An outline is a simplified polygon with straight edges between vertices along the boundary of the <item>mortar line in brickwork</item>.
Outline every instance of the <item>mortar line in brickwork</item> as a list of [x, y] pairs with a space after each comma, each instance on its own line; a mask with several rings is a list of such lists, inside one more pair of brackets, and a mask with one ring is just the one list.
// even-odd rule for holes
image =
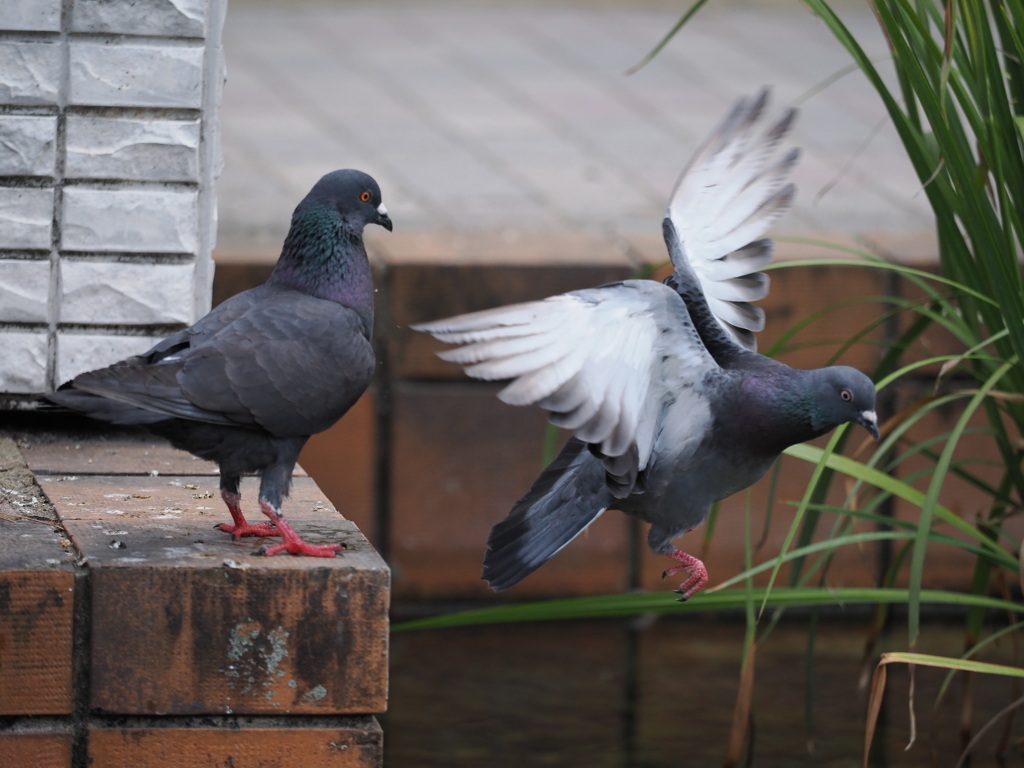
[[83, 178], [65, 179], [64, 186], [68, 188], [103, 191], [108, 190], [119, 190], [193, 192], [197, 189], [197, 183], [190, 181], [159, 181], [111, 178], [107, 179]]
[[[82, 42], [108, 45], [133, 46], [131, 45], [148, 46], [156, 48], [198, 48], [204, 45], [205, 37], [180, 37], [175, 33], [167, 33], [176, 36], [146, 35], [133, 35], [122, 33], [71, 32], [68, 37], [77, 44]], [[211, 0], [214, 4], [217, 0]]]
[[327, 715], [323, 716], [294, 714], [282, 715], [273, 714], [263, 715], [252, 714], [242, 715], [108, 715], [94, 714], [88, 717], [88, 726], [93, 728], [142, 729], [217, 729], [240, 730], [246, 728], [275, 728], [286, 729], [307, 728], [340, 730], [348, 728], [357, 729], [372, 728], [377, 721], [375, 715], [365, 714]]
[[57, 114], [57, 108], [49, 105], [16, 105], [6, 104], [0, 106], [0, 115], [27, 116], [52, 116]]
[[66, 110], [70, 85], [70, 54], [69, 33], [74, 0], [63, 0], [61, 6], [60, 37], [60, 71], [57, 98], [57, 118], [56, 151], [53, 188], [54, 188], [51, 232], [50, 273], [47, 312], [48, 329], [47, 336], [47, 353], [45, 387], [47, 391], [54, 391], [58, 384], [58, 342], [57, 331], [60, 320], [60, 303], [62, 290], [60, 252], [66, 147]]
[[[61, 59], [57, 101], [57, 126], [50, 264], [50, 290], [48, 304], [48, 323], [46, 389], [51, 392], [58, 386], [58, 342], [57, 331], [60, 321], [60, 304], [62, 292], [60, 253], [63, 217], [63, 189], [66, 164], [66, 110], [69, 99], [70, 81], [70, 49], [69, 38], [74, 0], [61, 0], [60, 41]], [[88, 744], [89, 670], [90, 647], [89, 642], [91, 615], [91, 582], [89, 570], [84, 566], [81, 553], [76, 547], [77, 560], [75, 570], [72, 630], [72, 768], [87, 768], [89, 763]]]
[[[898, 342], [900, 335], [900, 316], [898, 312], [899, 305], [894, 302], [882, 304], [882, 311], [891, 314], [883, 325], [883, 337], [887, 347]], [[878, 394], [877, 405], [879, 423], [884, 424], [895, 414], [897, 406], [895, 387], [887, 387]], [[891, 539], [877, 542], [876, 584], [881, 585], [892, 561], [893, 548]], [[890, 271], [884, 271], [885, 296], [897, 299], [901, 297], [902, 277], [897, 273]], [[878, 507], [878, 512], [881, 516], [891, 518], [895, 516], [895, 500], [890, 496]], [[891, 464], [896, 451], [892, 451], [878, 463], [883, 466]], [[891, 526], [880, 525], [876, 526], [880, 531], [891, 530]], [[887, 474], [895, 475], [892, 468]]]
[[[391, 371], [389, 362], [387, 341], [381, 336], [376, 336], [374, 343], [378, 363], [375, 378], [377, 383], [376, 410], [375, 468], [374, 475], [375, 484], [374, 505], [374, 544], [383, 559], [392, 567], [390, 556], [391, 524], [390, 506], [391, 502], [391, 468], [393, 397]], [[377, 274], [378, 289], [375, 310], [376, 317], [375, 324], [378, 329], [392, 328], [390, 302], [392, 270], [383, 270]]]
[[[196, 120], [200, 119], [202, 112], [200, 108], [176, 107], [141, 106], [89, 105], [81, 104], [75, 105], [68, 104], [66, 112], [69, 116], [80, 117], [99, 117], [137, 119]], [[55, 114], [52, 110], [43, 114]]]
[[142, 253], [134, 252], [100, 251], [89, 252], [83, 251], [62, 251], [61, 256], [64, 263], [75, 261], [81, 262], [108, 263], [157, 264], [187, 264], [196, 259], [196, 254], [192, 253], [168, 252], [154, 252]]
[[199, 158], [200, 168], [197, 198], [198, 214], [198, 247], [192, 279], [192, 320], [196, 321], [212, 309], [213, 268], [212, 252], [216, 242], [216, 196], [214, 184], [218, 174], [218, 111], [223, 86], [224, 62], [222, 34], [228, 4], [222, 0], [207, 0], [206, 17], [209, 21], [205, 41], [202, 84], [203, 91], [200, 121]]
[[92, 612], [91, 571], [83, 563], [82, 553], [76, 549], [77, 559], [75, 577], [72, 632], [72, 757], [71, 768], [89, 768], [90, 695], [91, 669], [91, 616]]
[[81, 334], [92, 335], [96, 334], [124, 336], [165, 337], [182, 330], [187, 327], [185, 323], [171, 323], [146, 325], [132, 324], [106, 324], [100, 323], [80, 324], [58, 324], [58, 330], [62, 333]]

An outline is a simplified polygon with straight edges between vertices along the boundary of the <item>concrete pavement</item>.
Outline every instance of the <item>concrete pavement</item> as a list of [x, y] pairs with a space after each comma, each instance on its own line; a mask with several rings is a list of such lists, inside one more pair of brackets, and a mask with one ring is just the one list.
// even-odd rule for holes
[[[798, 102], [801, 112], [792, 140], [805, 151], [794, 176], [800, 191], [795, 209], [778, 224], [780, 231], [854, 237], [879, 232], [912, 239], [931, 228], [930, 208], [877, 95], [858, 71], [815, 93], [814, 88], [849, 64], [850, 58], [821, 23], [794, 0], [763, 6], [709, 4], [648, 66], [633, 76], [624, 75], [677, 20], [683, 6], [430, 1], [424, 2], [231, 4], [225, 29], [228, 75], [221, 118], [226, 165], [219, 183], [219, 254], [276, 256], [293, 207], [321, 174], [339, 167], [359, 167], [378, 178], [398, 233], [517, 237], [582, 235], [610, 240], [660, 232], [660, 219], [675, 179], [691, 153], [737, 97], [771, 85], [774, 111]], [[855, 5], [845, 10], [846, 21], [885, 71], [886, 45], [868, 8]]]

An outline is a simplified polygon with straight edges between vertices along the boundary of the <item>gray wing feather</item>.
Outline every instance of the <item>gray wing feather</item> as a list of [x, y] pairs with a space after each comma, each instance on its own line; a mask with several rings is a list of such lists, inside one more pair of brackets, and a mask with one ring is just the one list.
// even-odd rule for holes
[[441, 358], [465, 364], [467, 374], [482, 379], [513, 379], [498, 396], [505, 402], [516, 405], [537, 404], [551, 411], [551, 423], [574, 431], [577, 439], [593, 446], [595, 453], [606, 460], [610, 476], [629, 478], [629, 486], [648, 461], [663, 405], [670, 400], [698, 395], [696, 385], [717, 365], [704, 347], [680, 296], [672, 289], [652, 281], [632, 280], [601, 287], [572, 292], [537, 302], [494, 309], [414, 326], [444, 341], [468, 345], [440, 353]]
[[764, 328], [764, 313], [751, 303], [767, 296], [770, 281], [758, 271], [772, 261], [773, 245], [770, 239], [759, 239], [792, 204], [795, 186], [786, 182], [800, 154], [795, 148], [772, 164], [770, 159], [791, 128], [796, 114], [792, 109], [760, 136], [756, 136], [767, 104], [767, 91], [763, 91], [755, 100], [741, 99], [705, 142], [682, 173], [673, 192], [666, 216], [674, 226], [665, 230], [667, 239], [673, 231], [678, 242], [667, 242], [676, 270], [675, 278], [678, 284], [698, 288], [707, 298], [712, 313], [734, 342], [752, 351], [757, 349], [753, 333]]
[[[175, 417], [223, 425], [260, 426], [278, 437], [304, 436], [324, 430], [342, 416], [368, 386], [376, 363], [363, 321], [353, 309], [288, 289], [268, 290], [256, 289], [222, 305], [191, 328], [166, 339], [145, 354], [77, 377], [68, 388], [55, 393], [55, 401], [75, 390], [122, 403], [166, 419]], [[133, 424], [156, 420], [135, 413]]]

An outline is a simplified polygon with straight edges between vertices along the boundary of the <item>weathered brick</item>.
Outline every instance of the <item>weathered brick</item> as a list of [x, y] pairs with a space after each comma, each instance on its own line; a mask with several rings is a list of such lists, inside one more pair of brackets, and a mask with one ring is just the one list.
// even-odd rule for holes
[[107, 768], [219, 768], [224, 765], [246, 768], [379, 768], [383, 760], [383, 733], [373, 717], [356, 718], [338, 718], [333, 727], [310, 727], [306, 726], [266, 727], [250, 724], [237, 728], [194, 727], [126, 728], [92, 728], [89, 735], [90, 764]]
[[0, 176], [48, 176], [54, 173], [56, 157], [56, 144], [57, 122], [56, 117], [5, 115], [0, 117]]
[[72, 764], [72, 736], [68, 733], [10, 733], [0, 732], [0, 765], [4, 768], [70, 768]]
[[[973, 414], [953, 453], [954, 466], [958, 466], [994, 488], [999, 488], [1004, 465], [983, 406]], [[930, 545], [925, 558], [924, 585], [930, 588], [960, 591], [969, 588], [977, 556], [958, 548], [944, 545]], [[993, 496], [950, 472], [946, 475], [938, 502], [970, 524], [986, 520], [993, 505]], [[900, 454], [915, 445], [947, 435], [957, 425], [970, 398], [963, 397], [930, 411], [907, 431], [905, 440], [899, 446]], [[896, 470], [896, 475], [907, 480], [922, 492], [926, 492], [931, 481], [934, 462], [919, 455], [905, 458]], [[933, 395], [933, 381], [902, 381], [897, 386], [895, 407], [898, 413], [917, 404]], [[920, 518], [920, 507], [897, 499], [896, 514], [900, 519], [915, 522]], [[1024, 524], [1019, 515], [1011, 515], [1002, 523], [1008, 534], [1019, 539], [1024, 533]], [[945, 523], [936, 523], [936, 530], [959, 539], [967, 540]], [[946, 439], [940, 439], [929, 446], [938, 455], [946, 448]], [[905, 586], [908, 572], [905, 563], [899, 583]]]
[[67, 152], [65, 176], [72, 179], [122, 179], [156, 181], [198, 181], [198, 152], [200, 125], [198, 120], [189, 121], [106, 118], [71, 116], [67, 122]]
[[60, 66], [60, 47], [54, 42], [5, 42], [0, 42], [0, 104], [25, 105], [57, 104]]
[[156, 344], [160, 339], [142, 336], [114, 336], [110, 335], [58, 333], [57, 382], [65, 382], [84, 372], [112, 364], [129, 356], [142, 353]]
[[[61, 536], [50, 523], [53, 515], [12, 440], [0, 438], [0, 541], [0, 715], [57, 715], [71, 712], [73, 577], [70, 558], [65, 554]], [[0, 764], [4, 752], [0, 746]]]
[[133, 0], [76, 0], [72, 14], [72, 29], [76, 32], [183, 37], [203, 37], [205, 33], [205, 20], [206, 2], [202, 0], [153, 0], [143, 3]]
[[165, 190], [101, 190], [72, 187], [65, 190], [62, 247], [67, 250], [89, 251], [194, 253], [197, 248], [197, 193]]
[[61, 322], [88, 324], [129, 324], [186, 323], [190, 320], [195, 265], [191, 263], [183, 264], [139, 264], [82, 260], [64, 260], [61, 265], [63, 290], [61, 301]]
[[[932, 322], [912, 343], [908, 349], [902, 353], [901, 364], [918, 362], [934, 357], [963, 355], [969, 347], [950, 331], [938, 323]], [[927, 308], [931, 303], [930, 297], [922, 288], [905, 278], [901, 278], [896, 283], [899, 296], [903, 299], [923, 308]], [[899, 333], [906, 331], [920, 316], [918, 312], [912, 309], [901, 311], [897, 319]], [[946, 361], [937, 361], [918, 367], [913, 374], [920, 376], [937, 376]], [[938, 264], [918, 263], [907, 265], [934, 274], [939, 274]], [[932, 289], [938, 291], [940, 295], [948, 295], [952, 289], [933, 281], [927, 281]]]
[[47, 321], [47, 307], [50, 272], [50, 265], [48, 261], [36, 260], [0, 260], [0, 321], [43, 323]]
[[377, 271], [376, 282], [388, 299], [392, 321], [387, 337], [392, 375], [398, 378], [463, 378], [460, 367], [437, 359], [435, 352], [445, 347], [428, 335], [410, 330], [410, 324], [512, 303], [542, 299], [551, 295], [628, 278], [636, 271], [627, 256], [616, 251], [603, 239], [588, 237], [539, 237], [508, 244], [497, 236], [415, 236], [389, 238], [377, 250], [385, 269]]
[[[496, 399], [497, 386], [471, 383], [400, 383], [393, 388], [391, 515], [391, 558], [395, 571], [394, 594], [402, 599], [493, 596], [481, 578], [481, 566], [490, 527], [504, 518], [516, 500], [526, 493], [540, 472], [547, 417], [539, 408], [511, 408]], [[622, 515], [607, 513], [553, 559], [514, 589], [515, 597], [607, 593], [626, 587], [626, 527]]]
[[34, 333], [5, 331], [0, 333], [0, 391], [12, 393], [38, 393], [44, 391], [46, 379], [47, 338], [45, 333]]
[[[218, 477], [81, 477], [63, 482], [49, 494], [92, 573], [92, 707], [108, 712], [128, 714], [294, 713], [334, 714], [383, 712], [386, 701], [389, 569], [351, 523], [341, 517], [309, 478], [296, 478], [283, 510], [300, 534], [315, 544], [342, 540], [348, 549], [331, 559], [282, 556], [268, 558], [250, 554], [261, 543], [251, 539], [238, 541], [211, 527], [229, 519], [220, 498]], [[243, 506], [251, 519], [263, 518], [256, 506], [257, 478], [243, 481]]]
[[[0, 641], [3, 645], [0, 660], [0, 715], [63, 714], [71, 711], [71, 666], [73, 594], [73, 575], [64, 570], [44, 570], [46, 564], [41, 560], [35, 569], [0, 569]], [[0, 540], [9, 548], [27, 546], [22, 534], [30, 529], [43, 527], [40, 522], [1, 522]], [[63, 558], [62, 549], [54, 542], [49, 559], [56, 560]]]
[[202, 80], [203, 48], [197, 47], [163, 46], [72, 41], [70, 52], [70, 103], [74, 105], [200, 108], [202, 100]]
[[311, 437], [299, 458], [299, 462], [343, 515], [355, 523], [362, 533], [375, 545], [376, 455], [376, 393], [371, 390], [364, 394], [339, 422], [326, 431]]
[[25, 31], [56, 32], [60, 31], [60, 22], [61, 4], [60, 0], [5, 0], [0, 6], [0, 30], [11, 31]]
[[0, 188], [0, 248], [49, 250], [51, 246], [51, 232], [53, 216], [53, 190], [47, 189], [13, 188]]

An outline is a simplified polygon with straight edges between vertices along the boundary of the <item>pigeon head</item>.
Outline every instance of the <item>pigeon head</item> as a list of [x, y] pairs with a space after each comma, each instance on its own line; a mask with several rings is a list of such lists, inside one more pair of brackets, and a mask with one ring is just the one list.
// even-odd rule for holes
[[393, 226], [383, 202], [378, 183], [368, 174], [352, 169], [344, 169], [325, 174], [314, 186], [297, 208], [295, 214], [317, 211], [336, 211], [347, 231], [354, 234], [361, 234], [366, 224], [378, 224], [391, 232]]
[[815, 427], [827, 431], [845, 422], [855, 422], [865, 428], [876, 440], [880, 438], [875, 407], [876, 390], [871, 380], [858, 370], [845, 366], [833, 366], [815, 371], [816, 386], [814, 415]]
[[380, 188], [372, 177], [360, 171], [347, 169], [331, 172], [322, 177], [295, 209], [280, 258], [269, 281], [283, 284], [313, 296], [341, 303], [357, 309], [367, 317], [372, 317], [373, 292], [372, 277], [362, 237], [366, 224], [377, 224], [391, 231], [392, 222], [382, 201]]

